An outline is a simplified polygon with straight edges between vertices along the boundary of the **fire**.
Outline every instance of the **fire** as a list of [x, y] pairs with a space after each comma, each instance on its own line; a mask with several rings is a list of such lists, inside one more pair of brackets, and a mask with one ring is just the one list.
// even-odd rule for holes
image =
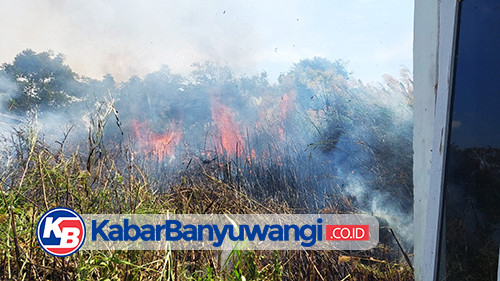
[[245, 144], [241, 135], [238, 124], [235, 120], [235, 115], [230, 108], [224, 105], [216, 98], [212, 102], [212, 106], [211, 108], [213, 121], [217, 131], [215, 142], [215, 146], [218, 151], [225, 153], [228, 155], [232, 155], [236, 154], [241, 155], [243, 154], [243, 148]]
[[282, 127], [279, 127], [278, 130], [279, 135], [281, 140], [285, 140], [285, 136], [284, 131]]
[[139, 145], [140, 150], [146, 155], [153, 155], [158, 161], [162, 161], [167, 157], [173, 157], [175, 154], [175, 149], [177, 145], [182, 137], [182, 131], [173, 120], [169, 125], [165, 133], [160, 134], [153, 131], [150, 128], [149, 122], [138, 122], [135, 118], [132, 122]]
[[278, 128], [278, 132], [281, 140], [285, 140], [285, 132], [284, 128], [286, 127], [285, 122], [291, 110], [293, 109], [296, 95], [294, 92], [290, 92], [283, 95], [280, 102], [279, 106], [280, 110], [280, 127]]
[[251, 151], [250, 155], [247, 155], [247, 162], [249, 166], [250, 164], [250, 166], [255, 162], [256, 158], [256, 151], [255, 149], [251, 149]]
[[285, 120], [287, 117], [289, 112], [293, 107], [295, 98], [295, 94], [293, 93], [287, 93], [282, 96], [280, 104], [280, 110], [281, 120]]
[[277, 164], [278, 166], [282, 166], [283, 164], [281, 158], [281, 157], [279, 154], [277, 157]]

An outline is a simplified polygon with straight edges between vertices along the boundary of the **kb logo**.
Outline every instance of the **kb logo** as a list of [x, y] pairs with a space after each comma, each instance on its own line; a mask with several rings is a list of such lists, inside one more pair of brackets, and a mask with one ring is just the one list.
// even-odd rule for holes
[[36, 231], [37, 238], [41, 247], [47, 252], [52, 255], [61, 257], [68, 256], [76, 252], [84, 243], [86, 233], [84, 221], [75, 211], [65, 208], [55, 208], [44, 213], [38, 223]]

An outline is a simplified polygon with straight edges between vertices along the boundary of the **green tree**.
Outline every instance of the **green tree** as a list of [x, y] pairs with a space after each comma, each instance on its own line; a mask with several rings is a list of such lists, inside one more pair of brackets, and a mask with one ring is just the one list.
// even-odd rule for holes
[[5, 105], [9, 111], [19, 113], [25, 112], [36, 107], [42, 110], [61, 109], [78, 100], [81, 96], [81, 83], [78, 81], [79, 77], [72, 71], [70, 67], [64, 64], [64, 56], [60, 54], [55, 55], [52, 51], [37, 53], [28, 48], [16, 56], [12, 64], [5, 63], [0, 67], [0, 71], [7, 77], [17, 84], [17, 88], [12, 94]]

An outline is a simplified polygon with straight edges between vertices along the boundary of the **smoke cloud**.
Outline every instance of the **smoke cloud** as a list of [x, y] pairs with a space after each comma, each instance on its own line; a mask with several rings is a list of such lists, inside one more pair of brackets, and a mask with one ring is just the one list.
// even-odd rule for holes
[[[221, 162], [236, 169], [230, 171], [221, 166], [220, 180], [239, 180], [254, 196], [287, 200], [291, 206], [316, 211], [344, 198], [349, 208], [376, 215], [407, 240], [411, 241], [412, 191], [411, 181], [412, 91], [411, 73], [405, 69], [397, 79], [384, 73], [396, 73], [401, 64], [411, 67], [412, 6], [402, 1], [320, 1], [312, 3], [297, 1], [260, 1], [255, 2], [213, 1], [35, 1], [1, 1], [0, 28], [4, 43], [0, 45], [0, 61], [6, 62], [0, 69], [0, 133], [7, 135], [24, 120], [36, 113], [42, 141], [56, 145], [68, 131], [67, 144], [85, 150], [90, 128], [102, 121], [107, 123], [103, 132], [110, 147], [128, 144], [137, 157], [157, 168], [157, 177], [178, 175], [195, 157], [203, 166]], [[349, 70], [346, 62], [330, 58], [349, 59]], [[46, 50], [62, 51], [63, 56]]]
[[412, 2], [391, 0], [382, 2], [361, 0], [347, 1], [318, 1], [311, 3], [300, 1], [161, 1], [157, 0], [145, 1], [45, 1], [9, 0], [0, 2], [0, 9], [5, 13], [0, 19], [0, 27], [3, 43], [0, 47], [0, 61], [9, 61], [21, 50], [29, 48], [39, 52], [52, 49], [66, 54], [68, 63], [79, 73], [99, 80], [109, 72], [118, 81], [124, 81], [134, 74], [141, 77], [159, 69], [162, 64], [167, 64], [174, 72], [186, 75], [193, 71], [192, 64], [208, 60], [223, 65], [229, 65], [235, 73], [251, 75], [266, 70], [272, 82], [285, 70], [306, 57], [320, 56], [334, 59], [338, 58], [349, 59], [352, 70], [364, 81], [378, 81], [384, 73], [396, 73], [401, 65], [412, 66]]
[[412, 200], [411, 168], [412, 158], [412, 84], [408, 70], [403, 71], [400, 79], [387, 75], [384, 84], [364, 84], [350, 73], [342, 61], [332, 62], [323, 58], [304, 59], [282, 74], [276, 83], [270, 83], [265, 73], [248, 76], [237, 76], [230, 67], [208, 62], [193, 65], [194, 70], [188, 75], [173, 72], [166, 66], [141, 78], [133, 77], [119, 84], [108, 74], [102, 81], [79, 76], [63, 61], [64, 56], [49, 52], [39, 53], [27, 50], [19, 54], [12, 64], [4, 64], [0, 73], [4, 107], [12, 120], [37, 111], [40, 132], [47, 143], [55, 143], [72, 127], [68, 142], [74, 147], [84, 147], [90, 128], [106, 123], [103, 140], [112, 145], [127, 142], [136, 155], [160, 170], [155, 176], [159, 178], [174, 176], [196, 157], [203, 165], [218, 162], [234, 166], [236, 170], [228, 170], [221, 165], [220, 179], [228, 181], [243, 179], [248, 191], [258, 197], [285, 200], [293, 207], [314, 211], [338, 203], [338, 198], [347, 198], [349, 207], [377, 216], [406, 240], [411, 242]]

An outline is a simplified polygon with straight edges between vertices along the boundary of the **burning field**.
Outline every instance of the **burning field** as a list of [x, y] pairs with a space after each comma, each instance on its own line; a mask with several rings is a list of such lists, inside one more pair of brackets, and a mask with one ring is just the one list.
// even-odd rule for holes
[[[80, 76], [64, 63], [63, 56], [26, 50], [19, 54], [12, 64], [3, 64], [0, 71], [0, 99], [3, 112], [0, 116], [2, 139], [0, 176], [3, 193], [0, 205], [0, 279], [70, 279], [135, 280], [146, 279], [327, 280], [412, 280], [412, 271], [407, 264], [412, 248], [412, 80], [409, 71], [403, 70], [399, 79], [387, 75], [382, 83], [365, 84], [348, 71], [342, 61], [332, 62], [322, 58], [304, 59], [282, 74], [276, 83], [269, 83], [266, 74], [237, 77], [228, 67], [207, 63], [194, 65], [190, 75], [174, 74], [166, 67], [142, 77], [134, 77], [117, 84], [109, 74], [100, 81]], [[81, 252], [66, 258], [51, 258], [39, 248], [34, 235], [34, 226], [42, 213], [55, 206], [68, 206], [80, 213], [312, 213], [364, 213], [376, 216], [381, 224], [381, 245], [368, 252], [261, 251], [232, 252], [227, 260], [218, 252], [173, 251], [155, 252], [111, 251]]]

